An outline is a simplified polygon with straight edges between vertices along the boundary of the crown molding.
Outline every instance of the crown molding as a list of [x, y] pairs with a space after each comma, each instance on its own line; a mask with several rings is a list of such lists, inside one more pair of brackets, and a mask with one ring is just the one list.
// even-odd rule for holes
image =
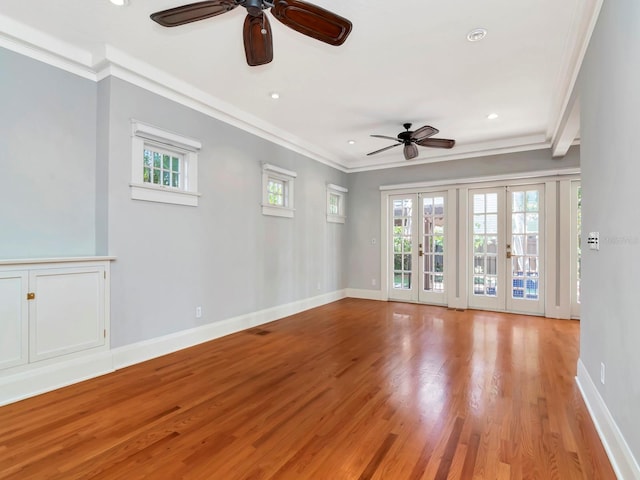
[[425, 152], [424, 156], [410, 162], [395, 160], [391, 161], [367, 159], [353, 161], [338, 157], [285, 131], [207, 93], [182, 80], [108, 45], [104, 45], [95, 51], [89, 52], [1, 15], [0, 20], [0, 46], [95, 82], [111, 77], [120, 79], [276, 144], [345, 173], [385, 169], [485, 156], [551, 148], [559, 130], [571, 97], [581, 62], [583, 58], [603, 0], [585, 0], [588, 4], [581, 11], [573, 26], [570, 38], [574, 39], [567, 47], [565, 57], [569, 59], [562, 86], [556, 99], [552, 124], [556, 126], [552, 134], [538, 134], [456, 146], [454, 151], [440, 152]]
[[330, 154], [260, 119], [202, 91], [185, 82], [122, 52], [109, 45], [105, 45], [97, 52], [88, 52], [8, 18], [0, 15], [0, 46], [20, 54], [92, 81], [98, 82], [110, 76], [123, 80], [163, 97], [217, 119], [343, 172], [348, 171], [344, 165]]
[[566, 143], [566, 139], [558, 140], [566, 135], [563, 130], [567, 127], [573, 128], [571, 124], [567, 125], [566, 118], [571, 113], [567, 110], [572, 110], [574, 105], [575, 93], [577, 78], [600, 12], [604, 0], [584, 0], [577, 3], [574, 19], [569, 32], [562, 63], [565, 66], [559, 78], [557, 92], [552, 104], [551, 113], [548, 125], [547, 137], [553, 145], [562, 141]]
[[109, 45], [105, 45], [99, 55], [96, 56], [95, 68], [98, 81], [110, 76], [120, 79], [204, 114], [246, 131], [259, 137], [301, 154], [319, 162], [345, 172], [345, 167], [339, 160], [307, 143], [272, 125], [234, 106], [204, 92], [185, 82], [161, 70], [135, 58]]
[[146, 90], [234, 126], [331, 167], [346, 173], [346, 167], [329, 153], [325, 152], [254, 116], [218, 99], [167, 73], [127, 54], [109, 45], [104, 45], [96, 52], [88, 52], [8, 18], [0, 15], [0, 46], [17, 53], [95, 82], [99, 82], [110, 76], [123, 80]]
[[457, 146], [456, 144], [455, 150], [445, 154], [437, 154], [409, 161], [403, 160], [384, 161], [376, 163], [364, 163], [358, 166], [352, 167], [347, 169], [348, 173], [377, 170], [427, 164], [447, 161], [481, 157], [535, 150], [549, 149], [551, 146], [550, 142], [544, 141], [544, 134], [537, 134], [528, 136], [499, 139], [488, 142], [481, 142]]
[[514, 182], [523, 180], [540, 179], [579, 178], [581, 168], [577, 167], [564, 168], [551, 170], [525, 171], [525, 172], [496, 175], [479, 176], [463, 178], [447, 179], [388, 185], [380, 185], [379, 190], [383, 192], [396, 192], [406, 190], [426, 189], [430, 188], [448, 186], [446, 187], [473, 185], [480, 183], [509, 182]]
[[96, 74], [92, 66], [92, 57], [91, 53], [76, 47], [70, 44], [0, 14], [0, 46], [7, 49], [87, 79], [96, 81]]

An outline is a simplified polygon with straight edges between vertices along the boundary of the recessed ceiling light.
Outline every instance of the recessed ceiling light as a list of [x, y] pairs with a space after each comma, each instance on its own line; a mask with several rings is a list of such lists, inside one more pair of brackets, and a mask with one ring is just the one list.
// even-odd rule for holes
[[481, 40], [484, 39], [487, 34], [487, 30], [483, 28], [478, 28], [471, 30], [467, 35], [467, 40], [471, 42], [476, 42]]
[[129, 4], [129, 0], [110, 0], [112, 4], [113, 4], [117, 6], [126, 6]]
[[270, 93], [270, 97], [273, 99], [279, 99], [280, 97], [279, 93], [275, 92], [271, 92], [273, 93]]
[[348, 140], [348, 144], [351, 145], [353, 145], [357, 142], [354, 140]]
[[500, 116], [496, 113], [491, 113], [487, 115], [487, 119], [490, 120], [494, 120], [498, 118]]

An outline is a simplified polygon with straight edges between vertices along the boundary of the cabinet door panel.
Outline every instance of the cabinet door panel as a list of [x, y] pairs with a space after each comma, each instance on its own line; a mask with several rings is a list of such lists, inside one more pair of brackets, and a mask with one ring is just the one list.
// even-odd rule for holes
[[69, 268], [34, 271], [30, 276], [30, 288], [35, 294], [35, 299], [30, 302], [30, 361], [37, 361], [104, 345], [104, 267], [88, 267], [86, 268]]
[[25, 272], [0, 272], [0, 369], [12, 367], [26, 363], [28, 359], [28, 315], [26, 298], [28, 277]]

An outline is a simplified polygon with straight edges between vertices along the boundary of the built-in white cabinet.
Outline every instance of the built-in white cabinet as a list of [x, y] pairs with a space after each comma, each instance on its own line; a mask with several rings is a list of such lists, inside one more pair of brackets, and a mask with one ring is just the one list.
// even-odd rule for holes
[[24, 271], [0, 271], [0, 370], [28, 363], [28, 307], [26, 299], [28, 288], [28, 273]]
[[92, 353], [109, 348], [108, 341], [109, 322], [108, 313], [108, 289], [109, 259], [91, 259], [62, 259], [43, 261], [32, 260], [16, 262], [0, 261], [0, 375], [26, 370], [68, 359], [81, 357], [84, 352]]

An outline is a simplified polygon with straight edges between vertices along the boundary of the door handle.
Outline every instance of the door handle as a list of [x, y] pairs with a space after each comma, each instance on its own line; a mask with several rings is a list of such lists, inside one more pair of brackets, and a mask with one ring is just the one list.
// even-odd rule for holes
[[511, 246], [512, 245], [508, 244], [506, 246], [506, 258], [512, 258]]

